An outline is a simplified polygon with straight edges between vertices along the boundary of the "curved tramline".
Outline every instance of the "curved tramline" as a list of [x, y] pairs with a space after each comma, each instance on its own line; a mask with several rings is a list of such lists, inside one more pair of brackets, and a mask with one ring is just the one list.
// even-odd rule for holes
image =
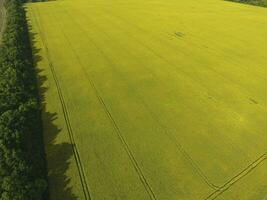
[[265, 161], [266, 163], [267, 157], [267, 152], [266, 152], [257, 159], [252, 163], [249, 165], [243, 170], [235, 176], [231, 178], [231, 179], [221, 186], [214, 192], [209, 195], [206, 199], [207, 200], [213, 200], [220, 196], [221, 195], [231, 187], [239, 181], [250, 173], [257, 167]]

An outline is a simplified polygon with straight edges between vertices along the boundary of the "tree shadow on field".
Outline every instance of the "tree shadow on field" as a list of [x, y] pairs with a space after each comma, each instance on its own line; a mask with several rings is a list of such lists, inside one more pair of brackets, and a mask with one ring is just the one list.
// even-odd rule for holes
[[45, 93], [50, 89], [44, 85], [47, 81], [47, 77], [43, 75], [42, 70], [38, 69], [39, 62], [43, 59], [40, 54], [40, 50], [36, 46], [36, 37], [37, 33], [34, 33], [27, 17], [29, 35], [31, 42], [32, 51], [33, 57], [33, 61], [38, 80], [37, 81], [39, 91], [39, 99], [40, 105], [42, 112], [42, 118], [43, 134], [41, 139], [44, 145], [44, 154], [46, 161], [46, 165], [48, 177], [48, 184], [47, 199], [56, 200], [75, 200], [79, 198], [73, 193], [73, 189], [70, 185], [70, 178], [66, 174], [70, 166], [71, 162], [71, 158], [73, 158], [73, 148], [71, 143], [64, 142], [62, 143], [56, 143], [56, 139], [62, 130], [58, 127], [55, 123], [58, 117], [58, 113], [52, 113], [47, 111], [47, 107], [45, 99]]

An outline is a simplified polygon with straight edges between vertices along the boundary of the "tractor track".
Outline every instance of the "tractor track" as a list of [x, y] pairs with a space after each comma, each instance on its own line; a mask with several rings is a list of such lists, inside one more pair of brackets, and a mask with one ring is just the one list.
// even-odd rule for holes
[[[136, 93], [138, 96], [138, 98], [142, 103], [145, 108], [148, 112], [152, 118], [160, 127], [165, 134], [175, 145], [178, 152], [182, 154], [183, 156], [191, 166], [194, 170], [203, 180], [209, 187], [216, 191], [216, 190], [220, 189], [218, 188], [220, 187], [212, 183], [202, 170], [189, 154], [186, 151], [183, 146], [179, 143], [174, 135], [162, 124], [153, 111], [152, 111], [144, 100], [143, 97], [136, 92]], [[111, 62], [109, 58], [95, 45], [99, 50], [105, 59], [106, 59], [114, 68], [115, 64]], [[101, 32], [107, 36], [109, 38], [105, 31], [101, 30]], [[131, 90], [136, 91], [132, 86], [128, 86], [131, 87]], [[82, 31], [86, 33], [86, 31], [82, 30], [83, 29], [79, 26]], [[93, 43], [94, 43], [90, 38], [89, 40]], [[86, 70], [83, 71], [86, 73]], [[147, 46], [142, 45], [145, 47]], [[125, 51], [127, 51], [126, 48]]]
[[213, 200], [220, 196], [222, 194], [230, 188], [240, 180], [246, 176], [250, 173], [257, 167], [265, 161], [267, 160], [267, 152], [266, 152], [253, 162], [250, 164], [243, 170], [239, 173], [233, 177], [219, 188], [219, 189], [212, 193], [207, 197], [206, 196], [205, 200]]
[[[105, 103], [98, 90], [96, 87], [94, 82], [90, 74], [88, 74], [86, 70], [85, 70], [82, 62], [77, 54], [73, 48], [71, 43], [63, 30], [62, 25], [61, 26], [61, 31], [64, 37], [68, 43], [75, 57], [85, 74], [88, 81], [94, 92], [106, 115], [109, 119], [109, 120], [112, 124], [116, 132], [118, 137], [122, 144], [124, 149], [126, 152], [135, 170], [138, 175], [140, 180], [144, 186], [151, 200], [155, 200], [157, 199], [152, 189], [142, 171], [130, 148], [120, 129]], [[100, 50], [104, 57], [105, 56], [103, 52], [99, 49], [93, 41], [90, 41]], [[67, 13], [66, 10], [65, 13]]]
[[[56, 85], [57, 91], [62, 108], [63, 113], [68, 132], [71, 144], [72, 144], [72, 148], [79, 175], [81, 182], [84, 196], [86, 200], [90, 200], [92, 199], [90, 194], [88, 185], [86, 180], [84, 171], [79, 153], [73, 134], [72, 126], [71, 125], [67, 108], [58, 79], [53, 65], [50, 58], [48, 49], [46, 45], [46, 41], [41, 28], [41, 24], [38, 21], [35, 13], [31, 8], [31, 13], [35, 14], [34, 15], [33, 19], [34, 18], [36, 22], [37, 27], [38, 27], [41, 40], [44, 47], [47, 60], [53, 77], [53, 79]], [[37, 10], [38, 14], [39, 19], [40, 18], [39, 13]]]

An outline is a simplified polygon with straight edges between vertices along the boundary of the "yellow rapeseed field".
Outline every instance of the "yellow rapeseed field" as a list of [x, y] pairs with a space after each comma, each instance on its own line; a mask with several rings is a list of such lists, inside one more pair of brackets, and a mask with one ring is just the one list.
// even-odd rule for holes
[[98, 200], [254, 200], [266, 199], [267, 192], [267, 9], [258, 7], [218, 0], [65, 0], [30, 4], [26, 6], [30, 33], [38, 75], [43, 107], [44, 137], [47, 159], [51, 200], [71, 200], [75, 199]]

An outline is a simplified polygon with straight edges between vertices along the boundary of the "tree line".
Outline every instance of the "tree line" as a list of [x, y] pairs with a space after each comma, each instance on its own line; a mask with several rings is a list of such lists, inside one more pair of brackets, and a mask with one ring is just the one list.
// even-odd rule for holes
[[39, 103], [36, 73], [33, 65], [31, 47], [28, 32], [25, 12], [22, 6], [22, 0], [6, 0], [5, 5], [7, 13], [6, 25], [2, 37], [2, 41], [0, 49], [0, 200], [37, 200], [46, 199], [47, 195], [47, 184], [45, 158], [43, 149], [42, 134], [41, 112]]
[[231, 1], [236, 2], [249, 4], [258, 6], [267, 7], [267, 0], [228, 0]]

